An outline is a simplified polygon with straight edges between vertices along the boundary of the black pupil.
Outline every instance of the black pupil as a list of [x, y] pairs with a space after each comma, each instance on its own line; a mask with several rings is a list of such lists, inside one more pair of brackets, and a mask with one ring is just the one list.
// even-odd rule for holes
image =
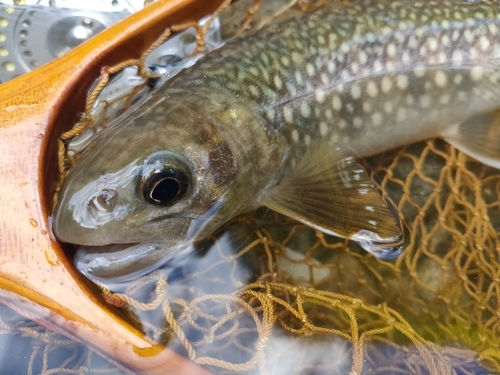
[[179, 183], [175, 178], [168, 177], [159, 181], [154, 187], [149, 196], [154, 200], [160, 203], [168, 203], [174, 200], [178, 196], [180, 189]]

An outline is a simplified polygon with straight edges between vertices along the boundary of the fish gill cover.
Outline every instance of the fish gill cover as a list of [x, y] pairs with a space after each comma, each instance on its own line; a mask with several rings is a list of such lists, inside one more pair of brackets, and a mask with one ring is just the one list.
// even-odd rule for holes
[[[154, 339], [170, 347], [217, 374], [369, 374], [459, 374], [500, 373], [500, 274], [499, 242], [500, 218], [500, 175], [498, 170], [477, 162], [443, 141], [437, 139], [406, 146], [365, 160], [373, 178], [394, 203], [408, 228], [409, 236], [408, 246], [399, 258], [387, 262], [364, 253], [357, 243], [333, 237], [264, 210], [239, 218], [203, 244], [193, 254], [137, 280], [109, 288], [101, 284], [103, 293], [109, 302], [121, 308]], [[80, 373], [109, 373], [109, 366], [95, 361], [95, 357], [68, 340], [4, 313], [8, 308], [2, 307], [1, 321], [4, 335], [24, 333], [37, 343], [30, 359], [27, 373], [56, 370]]]

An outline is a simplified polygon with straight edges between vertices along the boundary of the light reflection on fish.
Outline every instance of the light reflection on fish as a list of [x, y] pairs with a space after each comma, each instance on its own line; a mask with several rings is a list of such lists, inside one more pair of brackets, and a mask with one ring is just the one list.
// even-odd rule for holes
[[[118, 126], [104, 130], [95, 143], [85, 151], [65, 182], [54, 217], [54, 231], [60, 240], [85, 246], [77, 258], [77, 266], [89, 275], [114, 277], [139, 271], [172, 257], [204, 239], [233, 217], [263, 205], [327, 233], [354, 240], [378, 257], [391, 258], [400, 254], [401, 225], [355, 158], [368, 156], [405, 144], [440, 136], [478, 160], [499, 167], [500, 133], [494, 125], [500, 105], [500, 4], [465, 0], [431, 1], [355, 0], [345, 4], [323, 8], [264, 28], [259, 31], [234, 40], [203, 58], [195, 67], [184, 71], [155, 93], [150, 101]], [[108, 244], [121, 244], [104, 253]]]

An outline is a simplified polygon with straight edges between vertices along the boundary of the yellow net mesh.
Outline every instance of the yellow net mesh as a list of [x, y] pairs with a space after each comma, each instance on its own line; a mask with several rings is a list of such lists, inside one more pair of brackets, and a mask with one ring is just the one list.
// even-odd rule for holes
[[[256, 373], [261, 374], [474, 374], [500, 371], [499, 331], [500, 327], [500, 260], [498, 255], [500, 220], [500, 175], [498, 171], [474, 161], [441, 140], [432, 140], [409, 146], [366, 160], [369, 169], [388, 197], [394, 201], [410, 232], [409, 245], [401, 257], [393, 261], [379, 260], [366, 253], [355, 243], [328, 236], [265, 210], [238, 219], [205, 244], [191, 257], [113, 291], [101, 286], [107, 301], [124, 309], [153, 339], [170, 347], [216, 374]], [[28, 322], [2, 314], [2, 334], [27, 336], [36, 343], [29, 363], [35, 363], [47, 373], [107, 373], [111, 367], [86, 349]], [[49, 370], [50, 356], [69, 350], [74, 351]], [[251, 25], [257, 9], [244, 16], [245, 25]]]

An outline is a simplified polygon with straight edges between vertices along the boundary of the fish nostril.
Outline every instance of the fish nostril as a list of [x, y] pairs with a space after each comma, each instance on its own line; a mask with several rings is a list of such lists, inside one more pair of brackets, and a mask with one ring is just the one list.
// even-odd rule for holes
[[103, 189], [97, 197], [96, 195], [95, 202], [96, 206], [108, 212], [110, 212], [114, 210], [117, 201], [118, 195], [116, 190], [112, 189]]

